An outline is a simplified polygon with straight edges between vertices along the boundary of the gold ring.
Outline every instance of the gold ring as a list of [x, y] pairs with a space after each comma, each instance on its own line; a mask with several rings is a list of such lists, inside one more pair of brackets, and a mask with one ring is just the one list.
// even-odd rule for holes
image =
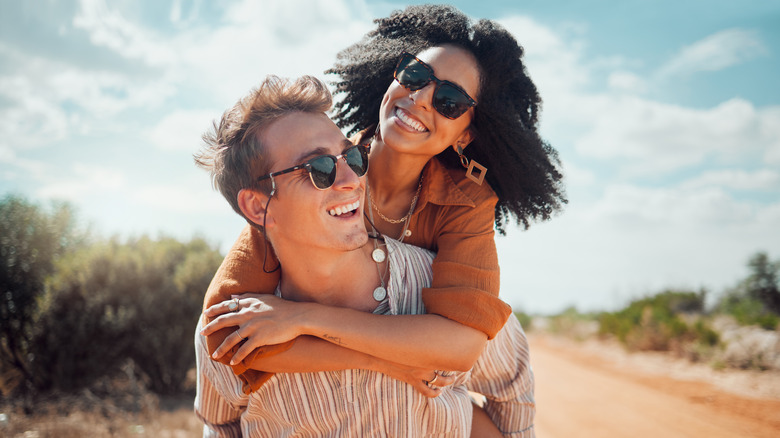
[[438, 378], [439, 377], [438, 373], [435, 372], [435, 377], [427, 383], [430, 385], [432, 385]]

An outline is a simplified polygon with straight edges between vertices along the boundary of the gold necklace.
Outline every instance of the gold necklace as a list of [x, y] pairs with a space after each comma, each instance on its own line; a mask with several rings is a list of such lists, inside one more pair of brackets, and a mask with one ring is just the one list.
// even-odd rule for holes
[[418, 186], [417, 190], [413, 198], [411, 203], [410, 208], [406, 215], [400, 219], [392, 219], [385, 216], [378, 208], [376, 204], [372, 202], [371, 197], [370, 190], [367, 183], [367, 195], [369, 203], [372, 207], [383, 220], [390, 223], [394, 224], [398, 224], [403, 223], [409, 219], [412, 215], [421, 190], [423, 180], [423, 176], [421, 175]]

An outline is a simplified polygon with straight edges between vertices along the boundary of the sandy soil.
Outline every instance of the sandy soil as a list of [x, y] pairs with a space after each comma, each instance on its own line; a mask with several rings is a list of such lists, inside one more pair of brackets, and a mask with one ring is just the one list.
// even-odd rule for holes
[[780, 437], [780, 374], [744, 371], [715, 371], [704, 365], [695, 365], [658, 353], [627, 354], [618, 345], [594, 341], [581, 343], [547, 335], [529, 335], [531, 346], [531, 359], [536, 379], [536, 399], [537, 403], [536, 432], [539, 438], [574, 437], [667, 437]]

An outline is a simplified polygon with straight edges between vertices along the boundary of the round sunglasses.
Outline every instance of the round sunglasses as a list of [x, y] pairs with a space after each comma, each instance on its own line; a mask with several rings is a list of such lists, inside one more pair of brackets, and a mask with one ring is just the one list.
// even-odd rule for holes
[[257, 182], [270, 178], [275, 189], [275, 184], [274, 177], [298, 170], [306, 170], [312, 183], [317, 189], [324, 190], [329, 188], [335, 183], [336, 175], [337, 163], [339, 159], [343, 159], [352, 170], [360, 177], [364, 176], [368, 169], [368, 157], [370, 145], [357, 145], [345, 149], [339, 156], [329, 155], [321, 155], [313, 158], [299, 165], [288, 168], [280, 171], [267, 174], [258, 178]]
[[394, 77], [400, 85], [410, 91], [416, 91], [422, 89], [432, 81], [436, 83], [433, 98], [433, 107], [443, 116], [450, 119], [456, 119], [466, 112], [469, 108], [476, 106], [477, 102], [462, 88], [456, 84], [449, 81], [438, 79], [434, 74], [433, 68], [418, 58], [404, 51], [394, 71]]

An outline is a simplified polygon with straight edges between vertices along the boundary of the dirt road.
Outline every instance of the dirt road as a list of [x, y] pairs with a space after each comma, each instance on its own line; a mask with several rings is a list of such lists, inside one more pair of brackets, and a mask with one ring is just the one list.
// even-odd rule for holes
[[532, 364], [536, 379], [536, 433], [538, 438], [579, 437], [617, 437], [644, 438], [706, 437], [711, 438], [730, 437], [780, 437], [780, 399], [757, 398], [745, 397], [724, 391], [707, 382], [678, 380], [656, 374], [649, 374], [613, 360], [609, 354], [599, 354], [592, 349], [586, 350], [542, 336], [530, 336]]

